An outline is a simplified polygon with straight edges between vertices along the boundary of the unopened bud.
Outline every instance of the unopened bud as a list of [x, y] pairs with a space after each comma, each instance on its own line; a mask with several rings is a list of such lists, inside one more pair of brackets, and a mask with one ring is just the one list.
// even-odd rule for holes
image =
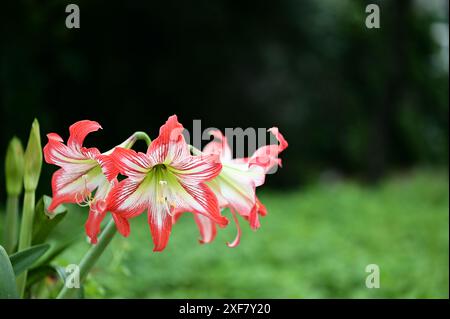
[[25, 151], [24, 162], [24, 186], [26, 191], [35, 191], [39, 180], [42, 164], [42, 153], [40, 133], [39, 124], [36, 118], [33, 122], [27, 146]]
[[19, 196], [22, 190], [23, 181], [24, 165], [24, 154], [22, 145], [20, 141], [17, 137], [13, 137], [10, 142], [6, 153], [5, 164], [5, 169], [6, 189], [8, 196]]

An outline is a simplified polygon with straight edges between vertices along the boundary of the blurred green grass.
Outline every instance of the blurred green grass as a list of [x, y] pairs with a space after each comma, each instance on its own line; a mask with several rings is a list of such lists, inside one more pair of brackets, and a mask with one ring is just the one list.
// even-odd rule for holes
[[[85, 289], [87, 298], [344, 298], [448, 298], [449, 283], [448, 278], [448, 234], [449, 199], [447, 171], [421, 171], [393, 176], [377, 186], [365, 186], [349, 181], [321, 183], [296, 191], [284, 192], [266, 191], [258, 194], [270, 212], [262, 221], [262, 227], [254, 233], [242, 219], [243, 232], [240, 246], [231, 250], [224, 243], [233, 239], [236, 231], [233, 225], [219, 232], [215, 241], [207, 245], [198, 245], [198, 231], [192, 217], [186, 213], [174, 227], [168, 247], [161, 253], [153, 253], [151, 239], [145, 215], [133, 219], [131, 235], [127, 238], [117, 236], [88, 278]], [[378, 290], [365, 288], [366, 264], [379, 264], [381, 276], [381, 286]], [[77, 263], [82, 253], [88, 249], [87, 242], [81, 242], [58, 258], [59, 264]], [[86, 215], [74, 211], [65, 223], [65, 227], [81, 227]]]

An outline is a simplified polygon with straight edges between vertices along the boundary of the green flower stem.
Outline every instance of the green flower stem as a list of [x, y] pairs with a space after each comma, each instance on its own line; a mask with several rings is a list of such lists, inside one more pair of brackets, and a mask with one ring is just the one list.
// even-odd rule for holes
[[138, 140], [144, 140], [148, 147], [151, 143], [151, 140], [149, 136], [144, 132], [140, 131], [136, 132], [135, 131], [134, 135], [137, 141]]
[[19, 218], [18, 214], [19, 206], [19, 197], [16, 195], [10, 195], [7, 197], [6, 208], [6, 218], [4, 226], [4, 247], [7, 253], [10, 254], [14, 253], [17, 244], [18, 236], [18, 224]]
[[[26, 191], [24, 197], [23, 209], [19, 240], [18, 251], [20, 251], [28, 248], [31, 246], [32, 234], [32, 230], [34, 214], [35, 206], [35, 191]], [[24, 297], [27, 275], [27, 271], [25, 271], [16, 279], [19, 294], [22, 299]]]
[[[140, 140], [144, 140], [148, 147], [151, 143], [151, 140], [149, 136], [144, 132], [140, 131], [138, 131], [133, 134], [127, 139], [117, 146], [120, 147], [124, 148], [129, 149], [134, 145], [136, 141]], [[106, 154], [111, 154], [114, 150], [114, 148], [105, 153]]]
[[[111, 218], [99, 238], [98, 243], [92, 246], [87, 252], [82, 259], [79, 265], [80, 277], [80, 284], [84, 280], [91, 269], [109, 244], [116, 233], [116, 227], [113, 219]], [[70, 298], [71, 293], [73, 293], [76, 288], [68, 288], [65, 284], [56, 298], [59, 299]]]

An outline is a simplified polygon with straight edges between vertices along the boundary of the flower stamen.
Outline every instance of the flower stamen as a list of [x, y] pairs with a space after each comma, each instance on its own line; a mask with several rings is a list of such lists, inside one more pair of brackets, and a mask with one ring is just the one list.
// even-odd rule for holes
[[169, 198], [166, 193], [167, 187], [167, 181], [165, 180], [161, 180], [160, 179], [159, 184], [160, 185], [157, 199], [158, 203], [162, 204], [163, 205], [168, 215], [173, 216], [172, 210], [176, 207], [176, 204], [172, 201], [169, 200]]
[[88, 177], [85, 173], [81, 178], [82, 178], [84, 184], [84, 188], [82, 191], [75, 194], [75, 200], [77, 204], [81, 207], [91, 207], [93, 201], [93, 197], [91, 192], [89, 191], [88, 186]]

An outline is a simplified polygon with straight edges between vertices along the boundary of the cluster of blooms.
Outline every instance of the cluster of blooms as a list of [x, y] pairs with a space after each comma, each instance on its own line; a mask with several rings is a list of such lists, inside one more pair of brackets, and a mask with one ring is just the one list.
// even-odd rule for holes
[[[267, 215], [266, 209], [256, 196], [254, 189], [264, 183], [266, 173], [275, 166], [281, 164], [278, 154], [286, 148], [288, 144], [276, 127], [269, 130], [277, 139], [279, 144], [260, 147], [251, 157], [234, 159], [226, 139], [219, 130], [211, 133], [216, 138], [204, 147], [202, 152], [191, 147], [186, 142], [183, 136], [183, 128], [175, 115], [170, 117], [160, 129], [159, 136], [150, 143], [146, 153], [136, 152], [130, 148], [135, 140], [134, 136], [107, 152], [102, 153], [96, 148], [87, 148], [83, 146], [83, 141], [88, 134], [102, 128], [97, 122], [86, 120], [80, 121], [70, 126], [70, 135], [66, 145], [58, 134], [54, 133], [47, 134], [48, 142], [44, 148], [45, 162], [61, 167], [54, 174], [52, 180], [53, 199], [48, 209], [52, 211], [61, 203], [76, 203], [89, 206], [89, 215], [85, 226], [86, 232], [92, 243], [96, 243], [101, 223], [107, 212], [111, 213], [118, 231], [124, 236], [128, 236], [130, 229], [128, 219], [147, 211], [155, 251], [162, 251], [168, 242], [172, 226], [181, 214], [187, 212], [192, 213], [199, 228], [202, 243], [210, 243], [216, 235], [216, 226], [223, 227], [228, 224], [228, 219], [221, 215], [221, 209], [229, 208], [238, 229], [236, 239], [228, 246], [233, 247], [239, 244], [240, 230], [237, 213], [248, 221], [253, 230], [260, 227], [259, 216]], [[118, 181], [119, 174], [127, 178]]]

